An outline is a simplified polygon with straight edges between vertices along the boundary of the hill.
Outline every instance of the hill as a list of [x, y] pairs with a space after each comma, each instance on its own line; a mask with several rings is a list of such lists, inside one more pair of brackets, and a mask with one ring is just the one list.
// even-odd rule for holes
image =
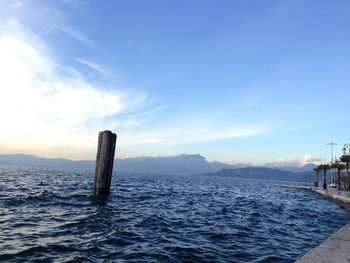
[[246, 167], [248, 168], [228, 169], [223, 169], [217, 172], [213, 173], [207, 173], [204, 175], [213, 176], [223, 176], [240, 178], [251, 179], [261, 179], [269, 180], [292, 181], [305, 181], [306, 173], [302, 172], [303, 173], [299, 173], [284, 171], [277, 169], [262, 167]]

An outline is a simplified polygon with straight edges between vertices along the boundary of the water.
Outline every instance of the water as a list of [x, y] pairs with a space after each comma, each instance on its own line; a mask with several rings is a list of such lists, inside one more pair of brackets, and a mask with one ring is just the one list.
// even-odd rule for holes
[[292, 262], [327, 238], [350, 220], [350, 215], [333, 203], [307, 191], [284, 189], [274, 186], [273, 182], [252, 180], [246, 180], [222, 177], [186, 176], [174, 176], [123, 174], [114, 175], [111, 193], [107, 200], [94, 199], [91, 195], [93, 175], [89, 173], [23, 168], [11, 168], [1, 167], [0, 172], [0, 261], [26, 262], [42, 260], [46, 262], [93, 262], [102, 261], [133, 262]]

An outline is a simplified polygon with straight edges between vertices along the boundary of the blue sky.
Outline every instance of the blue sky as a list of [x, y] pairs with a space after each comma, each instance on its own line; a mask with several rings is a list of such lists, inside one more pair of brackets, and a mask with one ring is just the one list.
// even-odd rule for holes
[[325, 144], [332, 140], [336, 142], [335, 155], [340, 156], [343, 144], [350, 141], [348, 129], [349, 118], [350, 56], [350, 1], [326, 1], [198, 1], [133, 1], [0, 1], [0, 69], [3, 73], [0, 77], [0, 115], [3, 124], [0, 133], [1, 153], [23, 152], [50, 157], [66, 157], [74, 159], [95, 159], [98, 130], [110, 129], [118, 133], [117, 157], [150, 156], [164, 156], [185, 153], [199, 153], [211, 160], [234, 162], [298, 164], [329, 159], [330, 149]]

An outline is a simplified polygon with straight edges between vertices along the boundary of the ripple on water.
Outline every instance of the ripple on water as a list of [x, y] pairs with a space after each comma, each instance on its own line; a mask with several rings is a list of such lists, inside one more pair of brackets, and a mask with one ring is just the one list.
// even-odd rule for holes
[[111, 193], [107, 199], [96, 199], [91, 194], [93, 175], [89, 173], [11, 167], [13, 168], [0, 168], [0, 261], [13, 261], [92, 262], [98, 260], [116, 260], [134, 262], [293, 262], [300, 256], [324, 240], [348, 221], [350, 216], [336, 205], [309, 192], [277, 188], [270, 182], [219, 177], [187, 176], [161, 176], [142, 174], [122, 174], [114, 175]]

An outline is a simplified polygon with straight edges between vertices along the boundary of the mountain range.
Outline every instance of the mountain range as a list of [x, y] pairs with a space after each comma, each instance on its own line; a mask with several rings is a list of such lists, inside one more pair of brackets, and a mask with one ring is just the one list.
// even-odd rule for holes
[[[282, 179], [293, 180], [302, 176], [309, 171], [310, 173], [315, 165], [309, 164], [303, 167], [256, 167], [248, 164], [237, 164], [233, 165], [216, 162], [209, 162], [202, 156], [198, 154], [183, 154], [181, 155], [162, 157], [141, 157], [120, 159], [116, 159], [114, 163], [114, 171], [123, 172], [149, 173], [160, 174], [177, 174], [181, 175], [192, 174], [198, 174], [252, 178]], [[0, 154], [0, 165], [11, 165], [48, 168], [67, 169], [94, 170], [95, 166], [95, 161], [89, 160], [83, 160], [75, 161], [67, 159], [57, 158], [46, 158], [23, 154]]]
[[[227, 168], [236, 168], [240, 166], [234, 166], [218, 162], [209, 162], [202, 156], [198, 154], [191, 155], [189, 154], [182, 154], [182, 155], [163, 157], [140, 157], [120, 159], [116, 159], [114, 163], [114, 169], [123, 172], [151, 173], [168, 174], [200, 174], [210, 172], [215, 172]], [[75, 161], [67, 159], [57, 158], [46, 158], [23, 154], [0, 154], [0, 164], [5, 165], [14, 165], [36, 167], [54, 168], [63, 169], [84, 169], [89, 170], [95, 168], [95, 160], [81, 160]]]

